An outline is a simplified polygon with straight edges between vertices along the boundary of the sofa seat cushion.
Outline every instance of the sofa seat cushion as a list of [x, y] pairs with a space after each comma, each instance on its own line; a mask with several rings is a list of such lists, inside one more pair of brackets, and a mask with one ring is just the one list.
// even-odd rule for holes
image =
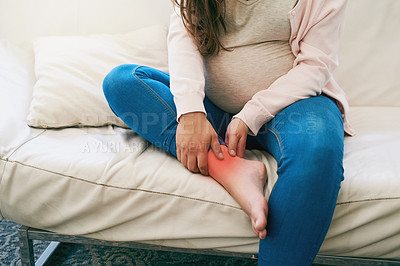
[[334, 254], [348, 256], [373, 257], [400, 258], [400, 129], [400, 107], [352, 107], [350, 120], [353, 126], [357, 129], [358, 133], [355, 137], [345, 137], [344, 161], [345, 179], [342, 183], [333, 220], [320, 252], [324, 254]]
[[[42, 130], [0, 160], [1, 181], [0, 190], [0, 209], [4, 217], [22, 224], [65, 234], [77, 234], [105, 240], [138, 241], [187, 248], [211, 248], [239, 252], [257, 252], [258, 242], [251, 229], [250, 220], [225, 190], [211, 178], [189, 172], [176, 159], [151, 145], [131, 130], [110, 126], [99, 128], [70, 128], [58, 130]], [[400, 107], [353, 107], [351, 121], [359, 133], [354, 137], [345, 137], [345, 175], [331, 227], [320, 251], [321, 254], [400, 258], [400, 161]], [[277, 177], [275, 160], [267, 153], [254, 150], [246, 152], [246, 157], [264, 162], [268, 169], [269, 181], [266, 190], [267, 199]]]
[[[201, 239], [200, 247], [219, 247], [229, 245], [240, 245], [257, 242], [252, 231], [250, 220], [225, 190], [212, 178], [189, 172], [173, 157], [151, 145], [131, 130], [110, 126], [99, 128], [70, 128], [59, 130], [43, 130], [35, 137], [11, 153], [10, 157], [3, 159], [1, 167], [3, 173], [0, 190], [0, 208], [5, 218], [29, 226], [67, 234], [86, 235], [107, 240], [136, 241], [168, 239]], [[274, 170], [272, 157], [259, 151], [246, 151], [246, 157], [262, 161], [269, 167], [271, 177]], [[203, 238], [222, 238], [222, 244], [210, 242], [203, 243]]]

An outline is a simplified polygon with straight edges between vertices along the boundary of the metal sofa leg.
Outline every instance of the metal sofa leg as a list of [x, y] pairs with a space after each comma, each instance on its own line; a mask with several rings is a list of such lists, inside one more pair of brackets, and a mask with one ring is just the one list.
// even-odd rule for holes
[[33, 242], [29, 235], [29, 231], [30, 227], [21, 226], [18, 231], [20, 248], [21, 262], [22, 266], [41, 266], [48, 262], [52, 255], [55, 251], [60, 243], [53, 241], [49, 244], [45, 251], [43, 252], [35, 263], [34, 257]]
[[33, 241], [29, 238], [28, 231], [29, 228], [25, 226], [21, 226], [18, 231], [21, 260], [22, 266], [33, 266], [35, 265], [34, 256], [33, 245]]
[[46, 262], [48, 262], [60, 243], [61, 242], [58, 242], [52, 241], [48, 246], [45, 251], [41, 254], [37, 261], [36, 260], [35, 266], [40, 266], [45, 265]]

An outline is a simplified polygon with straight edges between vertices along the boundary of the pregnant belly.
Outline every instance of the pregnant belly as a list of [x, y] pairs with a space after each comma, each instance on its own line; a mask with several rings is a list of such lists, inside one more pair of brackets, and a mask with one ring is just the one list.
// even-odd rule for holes
[[205, 58], [206, 96], [215, 104], [220, 108], [227, 112], [235, 114], [239, 112], [243, 107], [252, 97], [256, 93], [261, 90], [267, 89], [276, 79], [285, 74], [291, 69], [293, 65], [294, 57], [287, 42], [279, 41], [269, 42], [239, 47], [234, 48], [232, 51], [221, 51], [218, 55]]

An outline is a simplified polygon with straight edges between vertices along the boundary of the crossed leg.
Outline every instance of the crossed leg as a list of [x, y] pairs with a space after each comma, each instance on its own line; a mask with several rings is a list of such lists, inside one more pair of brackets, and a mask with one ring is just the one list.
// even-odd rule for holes
[[[104, 93], [112, 111], [118, 116], [132, 129], [150, 142], [160, 147], [176, 157], [176, 141], [175, 137], [177, 125], [176, 118], [176, 110], [169, 87], [169, 77], [167, 73], [147, 67], [135, 65], [123, 65], [116, 68], [109, 73], [103, 83]], [[253, 230], [258, 237], [264, 240], [266, 233], [267, 215], [268, 211], [266, 199], [264, 197], [263, 190], [266, 180], [266, 169], [263, 163], [256, 161], [252, 161], [237, 157], [232, 157], [228, 154], [226, 146], [222, 145], [225, 159], [221, 160], [217, 159], [211, 150], [208, 154], [209, 174], [226, 189], [239, 204], [250, 218]], [[208, 119], [219, 134], [223, 135], [231, 116], [214, 105], [206, 97], [204, 104], [208, 114]], [[149, 117], [153, 119], [148, 121]]]

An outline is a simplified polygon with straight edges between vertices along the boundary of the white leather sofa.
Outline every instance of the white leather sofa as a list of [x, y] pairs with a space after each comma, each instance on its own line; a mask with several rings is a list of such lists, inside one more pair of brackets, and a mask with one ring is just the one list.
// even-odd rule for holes
[[[149, 144], [108, 113], [100, 87], [87, 94], [84, 80], [99, 79], [93, 72], [99, 69], [104, 72], [110, 66], [101, 64], [115, 54], [113, 48], [127, 51], [109, 64], [132, 62], [129, 51], [134, 51], [140, 63], [152, 58], [149, 63], [167, 71], [165, 43], [166, 27], [153, 25], [167, 25], [172, 9], [170, 1], [162, 0], [57, 0], [0, 0], [0, 216], [20, 224], [66, 235], [76, 235], [108, 241], [130, 241], [178, 248], [209, 249], [239, 253], [257, 253], [258, 240], [254, 235], [248, 218], [238, 205], [222, 187], [211, 178], [189, 172], [175, 159]], [[340, 56], [341, 63], [334, 76], [346, 92], [351, 106], [350, 121], [358, 133], [355, 137], [346, 137], [344, 159], [345, 175], [331, 226], [319, 253], [322, 255], [400, 260], [400, 41], [399, 32], [400, 0], [349, 0]], [[277, 178], [275, 161], [269, 154], [255, 150], [246, 152], [246, 157], [264, 162], [267, 166], [269, 179], [265, 194], [267, 198]], [[92, 113], [99, 109], [102, 114], [85, 113], [89, 108]], [[90, 64], [86, 61], [86, 54], [91, 54]], [[83, 67], [75, 73], [70, 69]], [[92, 49], [91, 43], [101, 45]]]

